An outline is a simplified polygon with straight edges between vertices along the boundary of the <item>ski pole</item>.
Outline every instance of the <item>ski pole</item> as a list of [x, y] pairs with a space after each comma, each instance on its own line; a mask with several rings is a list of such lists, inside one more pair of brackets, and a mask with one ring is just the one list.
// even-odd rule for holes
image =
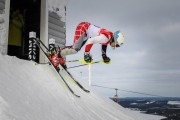
[[[84, 64], [80, 65], [74, 66], [67, 68], [68, 69], [79, 67], [88, 65], [90, 64]], [[95, 62], [91, 63], [91, 64], [100, 63], [100, 61]]]
[[65, 61], [68, 62], [78, 62], [80, 60], [68, 60], [70, 61]]

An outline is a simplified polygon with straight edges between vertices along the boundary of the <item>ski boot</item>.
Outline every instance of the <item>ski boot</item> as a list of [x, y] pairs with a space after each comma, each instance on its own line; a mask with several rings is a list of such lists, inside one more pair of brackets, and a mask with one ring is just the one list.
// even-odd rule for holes
[[89, 52], [85, 52], [84, 55], [84, 59], [86, 63], [91, 63], [92, 61], [92, 57]]
[[103, 61], [106, 63], [109, 63], [111, 60], [109, 57], [108, 58], [106, 54], [102, 54]]

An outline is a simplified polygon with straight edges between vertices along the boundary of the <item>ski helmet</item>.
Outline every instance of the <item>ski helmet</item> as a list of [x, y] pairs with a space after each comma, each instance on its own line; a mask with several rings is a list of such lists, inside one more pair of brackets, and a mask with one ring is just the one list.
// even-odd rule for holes
[[116, 47], [120, 47], [120, 45], [124, 44], [124, 36], [120, 31], [116, 31], [115, 33], [114, 31], [114, 39], [116, 43]]

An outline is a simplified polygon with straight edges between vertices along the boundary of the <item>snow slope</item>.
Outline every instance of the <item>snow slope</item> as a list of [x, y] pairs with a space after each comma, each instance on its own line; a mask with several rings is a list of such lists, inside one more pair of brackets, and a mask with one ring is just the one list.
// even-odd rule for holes
[[[118, 105], [111, 100], [104, 97], [98, 95], [92, 91], [90, 93], [86, 93], [77, 87], [70, 83], [72, 88], [77, 94], [82, 97], [78, 98], [71, 94], [61, 81], [59, 77], [54, 71], [51, 66], [47, 65], [35, 65], [35, 63], [31, 61], [22, 60], [15, 57], [0, 55], [0, 120], [160, 120], [162, 117], [159, 116], [147, 115], [126, 109]], [[81, 83], [89, 89], [86, 84], [81, 81]]]

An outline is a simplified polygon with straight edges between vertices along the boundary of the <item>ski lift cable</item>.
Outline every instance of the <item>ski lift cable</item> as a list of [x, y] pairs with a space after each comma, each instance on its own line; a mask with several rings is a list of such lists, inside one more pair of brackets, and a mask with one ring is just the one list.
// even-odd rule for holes
[[103, 88], [117, 90], [127, 92], [134, 93], [138, 94], [151, 96], [158, 97], [166, 97], [164, 96], [156, 95], [142, 92], [138, 92], [129, 90], [127, 90], [116, 88], [107, 87], [98, 85], [91, 85], [93, 86]]

